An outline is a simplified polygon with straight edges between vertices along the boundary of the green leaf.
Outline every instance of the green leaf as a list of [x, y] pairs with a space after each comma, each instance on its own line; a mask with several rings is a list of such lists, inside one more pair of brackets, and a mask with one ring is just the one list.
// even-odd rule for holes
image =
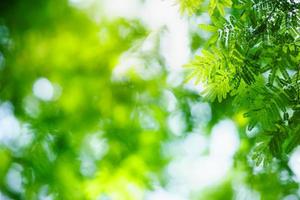
[[218, 28], [212, 25], [202, 24], [200, 24], [199, 27], [204, 30], [210, 32], [217, 32], [218, 30]]
[[224, 16], [225, 16], [225, 12], [224, 8], [221, 4], [217, 4], [217, 8], [221, 15]]
[[212, 16], [217, 5], [217, 0], [211, 0], [209, 4], [208, 11], [209, 15]]

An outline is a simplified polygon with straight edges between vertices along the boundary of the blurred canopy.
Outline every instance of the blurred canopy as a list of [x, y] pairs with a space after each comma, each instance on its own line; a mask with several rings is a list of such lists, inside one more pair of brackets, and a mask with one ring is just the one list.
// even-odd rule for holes
[[[141, 125], [139, 116], [141, 112], [148, 112], [159, 121], [165, 116], [165, 110], [157, 101], [163, 89], [159, 87], [163, 74], [150, 81], [137, 80], [122, 82], [111, 82], [112, 69], [116, 64], [121, 53], [133, 46], [140, 38], [146, 36], [147, 30], [137, 21], [126, 21], [120, 18], [113, 21], [104, 20], [98, 23], [93, 22], [86, 14], [69, 6], [67, 1], [50, 1], [7, 1], [1, 2], [1, 39], [2, 43], [1, 48], [6, 60], [5, 66], [0, 73], [2, 107], [9, 103], [11, 115], [16, 117], [20, 132], [2, 139], [1, 146], [1, 191], [8, 196], [15, 199], [38, 199], [38, 193], [43, 186], [56, 199], [95, 199], [97, 195], [106, 192], [110, 193], [116, 190], [119, 194], [115, 194], [117, 199], [132, 199], [127, 183], [132, 183], [133, 187], [142, 188], [146, 187], [145, 176], [152, 171], [157, 172], [164, 162], [163, 158], [155, 155], [159, 153], [159, 141], [164, 140], [166, 133], [162, 121], [159, 130], [146, 129]], [[8, 169], [15, 165], [22, 168], [22, 174], [24, 181], [22, 191], [16, 191], [8, 186], [4, 177]], [[47, 89], [47, 84], [53, 87], [53, 98], [49, 100], [43, 101], [43, 90]], [[41, 80], [41, 89], [36, 91], [42, 94], [42, 99], [34, 95], [32, 89], [37, 80]], [[23, 139], [29, 140], [27, 144], [22, 145]], [[9, 134], [4, 131], [11, 131], [1, 129], [1, 134]], [[39, 77], [47, 77], [51, 82], [45, 82], [45, 78]], [[141, 99], [145, 96], [148, 103]]]
[[[5, 0], [0, 2], [0, 199], [96, 199], [105, 200], [174, 199], [170, 197], [153, 198], [152, 191], [168, 190], [173, 175], [169, 170], [191, 162], [191, 167], [186, 170], [198, 175], [198, 165], [192, 166], [193, 159], [188, 160], [187, 152], [193, 153], [189, 142], [198, 141], [202, 138], [211, 141], [210, 148], [200, 142], [196, 144], [197, 156], [204, 160], [214, 153], [213, 141], [222, 148], [229, 138], [213, 139], [223, 136], [217, 130], [225, 132], [230, 130], [222, 130], [220, 120], [238, 130], [238, 146], [228, 153], [229, 168], [219, 182], [210, 185], [187, 187], [186, 198], [191, 199], [284, 199], [299, 199], [298, 184], [293, 172], [288, 165], [288, 155], [298, 145], [297, 141], [281, 158], [282, 152], [270, 152], [269, 146], [274, 139], [266, 134], [278, 119], [270, 112], [263, 115], [250, 113], [265, 102], [265, 94], [272, 95], [271, 91], [265, 91], [265, 84], [262, 73], [256, 73], [254, 68], [247, 69], [248, 76], [243, 71], [238, 74], [235, 63], [240, 64], [244, 58], [254, 66], [259, 65], [270, 66], [274, 63], [266, 58], [273, 51], [272, 46], [254, 46], [265, 40], [257, 39], [252, 45], [249, 55], [244, 47], [229, 46], [221, 36], [217, 42], [219, 30], [226, 29], [225, 11], [235, 16], [235, 38], [231, 38], [230, 42], [244, 44], [248, 38], [243, 38], [239, 23], [249, 24], [248, 15], [259, 16], [259, 12], [251, 14], [250, 2], [257, 3], [261, 1], [242, 1], [241, 6], [235, 1], [226, 0], [218, 1], [182, 0], [178, 1], [182, 15], [188, 11], [190, 24], [205, 12], [209, 13], [213, 25], [201, 25], [206, 30], [212, 31], [211, 37], [208, 41], [199, 29], [189, 29], [190, 45], [192, 53], [204, 47], [202, 54], [189, 64], [195, 69], [194, 76], [207, 85], [203, 94], [189, 88], [184, 83], [175, 85], [170, 80], [170, 69], [166, 67], [166, 60], [161, 54], [161, 41], [166, 30], [162, 29], [154, 33], [138, 19], [110, 18], [100, 14], [96, 20], [89, 15], [90, 10], [79, 9], [65, 0]], [[273, 133], [292, 129], [290, 134], [299, 133], [299, 113], [284, 127], [278, 122]], [[287, 61], [290, 65], [299, 64], [299, 34], [296, 43], [290, 38], [291, 46], [295, 45], [293, 58]], [[233, 64], [221, 71], [223, 64], [215, 63], [228, 57], [235, 59]], [[228, 94], [239, 87], [243, 87], [238, 93], [242, 98], [234, 99]], [[299, 82], [294, 73], [289, 84], [299, 89]], [[207, 167], [201, 176], [207, 173], [219, 174], [217, 168]], [[259, 136], [259, 140], [249, 133], [255, 125]], [[222, 159], [223, 150], [219, 149], [215, 165]], [[238, 20], [242, 9], [246, 10], [244, 19]], [[263, 61], [255, 57], [258, 51], [265, 57]], [[204, 71], [207, 63], [211, 66], [218, 65], [211, 70]], [[299, 101], [284, 107], [299, 106]], [[250, 101], [247, 95], [252, 92], [254, 99]], [[233, 72], [237, 74], [238, 83], [234, 81]], [[295, 4], [299, 17], [299, 4]], [[242, 115], [248, 111], [248, 119]], [[229, 141], [229, 149], [235, 148]], [[186, 143], [186, 147], [183, 151], [181, 145]], [[291, 68], [296, 74], [297, 67]], [[299, 31], [298, 21], [295, 29]], [[232, 102], [238, 106], [233, 109]], [[267, 117], [270, 121], [262, 121]], [[207, 96], [211, 103], [206, 102]], [[278, 44], [278, 49], [284, 44]], [[216, 98], [221, 102], [214, 102]], [[231, 166], [232, 155], [234, 160]]]

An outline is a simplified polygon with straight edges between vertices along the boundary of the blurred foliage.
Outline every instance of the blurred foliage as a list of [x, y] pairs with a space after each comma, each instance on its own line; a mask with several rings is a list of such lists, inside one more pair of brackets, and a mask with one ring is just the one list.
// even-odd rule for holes
[[[137, 20], [128, 20], [120, 18], [108, 19], [103, 16], [96, 23], [84, 11], [73, 7], [65, 0], [34, 1], [36, 0], [0, 2], [1, 24], [0, 28], [1, 50], [1, 58], [5, 59], [0, 72], [0, 123], [5, 126], [0, 127], [0, 186], [1, 198], [18, 199], [130, 199], [143, 199], [147, 190], [151, 190], [156, 185], [164, 185], [167, 179], [163, 173], [164, 167], [170, 158], [164, 155], [162, 148], [164, 142], [172, 140], [175, 136], [167, 125], [169, 114], [175, 109], [184, 111], [183, 118], [188, 126], [186, 132], [198, 124], [190, 120], [191, 116], [187, 101], [197, 101], [201, 98], [195, 93], [185, 90], [180, 86], [174, 89], [167, 84], [165, 64], [159, 53], [161, 33], [150, 34], [146, 27]], [[131, 66], [130, 62], [126, 73], [118, 72], [127, 58], [132, 58], [142, 63], [137, 66]], [[169, 97], [185, 97], [184, 101], [174, 108], [169, 108]], [[144, 51], [143, 44], [151, 40], [152, 48]], [[155, 73], [151, 75], [153, 67], [157, 68]], [[136, 67], [145, 69], [140, 73]]]
[[[0, 93], [2, 102], [10, 102], [13, 106], [15, 115], [18, 119], [20, 124], [26, 124], [28, 131], [34, 135], [32, 141], [24, 147], [4, 145], [1, 149], [1, 178], [16, 163], [22, 167], [24, 189], [20, 191], [14, 191], [6, 184], [5, 179], [1, 179], [1, 191], [10, 197], [16, 199], [37, 199], [42, 187], [56, 199], [94, 199], [103, 193], [112, 193], [116, 199], [133, 199], [135, 194], [126, 187], [139, 188], [147, 187], [145, 180], [153, 172], [159, 172], [159, 167], [165, 163], [165, 159], [158, 156], [160, 144], [168, 135], [163, 123], [167, 111], [159, 104], [157, 97], [162, 95], [163, 89], [161, 82], [164, 74], [147, 81], [139, 79], [122, 82], [112, 82], [111, 77], [113, 68], [118, 62], [120, 55], [127, 50], [147, 34], [147, 30], [137, 21], [127, 21], [123, 19], [117, 19], [113, 21], [102, 20], [98, 24], [89, 19], [86, 14], [69, 6], [67, 1], [6, 1], [1, 4], [2, 30], [10, 33], [5, 35], [12, 44], [3, 44], [3, 50], [6, 60], [5, 66], [0, 73], [1, 86]], [[50, 101], [43, 101], [33, 95], [32, 90], [33, 85], [39, 77], [47, 77], [56, 87], [57, 97]], [[151, 116], [157, 121], [157, 127], [147, 127], [140, 121], [144, 114]], [[148, 101], [146, 107], [144, 99]]]
[[[5, 0], [0, 2], [0, 199], [67, 199], [134, 200], [145, 199], [149, 192], [168, 186], [170, 177], [166, 175], [167, 168], [176, 153], [184, 155], [179, 146], [168, 153], [165, 147], [173, 142], [186, 140], [192, 132], [207, 138], [219, 121], [228, 118], [234, 121], [239, 129], [240, 145], [235, 155], [233, 168], [220, 183], [194, 191], [187, 195], [191, 199], [282, 199], [289, 194], [298, 199], [298, 186], [287, 163], [289, 154], [299, 143], [299, 79], [299, 46], [299, 12], [293, 13], [290, 22], [287, 13], [299, 8], [299, 3], [273, 0], [265, 3], [261, 1], [213, 0], [209, 1], [195, 0], [179, 0], [181, 13], [188, 13], [196, 18], [207, 12], [211, 18], [211, 25], [201, 24], [200, 28], [211, 33], [207, 41], [199, 29], [190, 31], [192, 53], [203, 47], [202, 53], [189, 64], [194, 70], [191, 75], [206, 85], [202, 95], [183, 84], [173, 85], [164, 59], [160, 52], [162, 36], [165, 30], [160, 30], [154, 33], [138, 19], [110, 18], [101, 15], [95, 20], [86, 11], [74, 7], [66, 0]], [[209, 149], [204, 149], [201, 156], [210, 155]], [[202, 103], [209, 99], [211, 104]]]

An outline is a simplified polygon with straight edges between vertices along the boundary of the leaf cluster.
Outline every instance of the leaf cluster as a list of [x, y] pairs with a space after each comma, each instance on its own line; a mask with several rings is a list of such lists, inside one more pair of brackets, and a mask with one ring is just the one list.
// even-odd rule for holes
[[[300, 143], [300, 138], [296, 137], [299, 127], [299, 116], [300, 100], [299, 96], [300, 86], [300, 78], [299, 74], [300, 66], [300, 2], [285, 0], [271, 0], [267, 1], [259, 0], [235, 0], [231, 2], [223, 2], [210, 7], [209, 12], [212, 24], [201, 24], [200, 28], [211, 33], [211, 37], [207, 42], [203, 50], [187, 65], [192, 71], [189, 78], [195, 78], [197, 83], [202, 83], [206, 89], [201, 93], [213, 102], [217, 98], [219, 102], [233, 95], [233, 104], [236, 111], [245, 110], [244, 116], [249, 119], [248, 130], [251, 131], [254, 127], [258, 128], [266, 146], [267, 152], [271, 155], [283, 160], [288, 153]], [[223, 13], [222, 8], [232, 5], [228, 13]], [[210, 5], [215, 5], [216, 1], [210, 1]], [[266, 151], [259, 150], [260, 153], [266, 155]]]

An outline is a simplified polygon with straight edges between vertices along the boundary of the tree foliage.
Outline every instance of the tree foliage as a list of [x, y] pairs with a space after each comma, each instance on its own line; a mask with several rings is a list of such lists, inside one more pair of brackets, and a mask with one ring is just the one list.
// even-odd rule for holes
[[[262, 157], [270, 154], [282, 161], [287, 161], [287, 156], [300, 142], [298, 138], [299, 130], [300, 83], [299, 79], [300, 61], [300, 11], [300, 3], [296, 1], [282, 1], [276, 0], [264, 1], [256, 0], [252, 1], [244, 0], [237, 0], [233, 1], [210, 1], [208, 11], [211, 17], [211, 24], [201, 24], [199, 28], [212, 33], [204, 48], [188, 65], [192, 70], [190, 78], [196, 78], [196, 84], [200, 81], [205, 87], [203, 95], [213, 102], [216, 98], [220, 103], [223, 99], [232, 98], [232, 106], [237, 110], [244, 110], [244, 116], [249, 119], [248, 130], [250, 131], [256, 126], [260, 131], [257, 138], [266, 138], [256, 144], [260, 146], [265, 144], [267, 151], [262, 151], [260, 147], [256, 149]], [[255, 157], [258, 165], [266, 160]], [[225, 12], [224, 7], [231, 7]]]
[[[157, 191], [162, 194], [169, 189], [186, 195], [186, 199], [196, 200], [201, 199], [281, 199], [299, 196], [299, 186], [288, 164], [289, 157], [300, 142], [300, 132], [299, 15], [299, 1], [293, 0], [169, 0], [170, 4], [178, 3], [181, 14], [187, 13], [193, 23], [208, 16], [211, 22], [207, 24], [199, 24], [199, 28], [191, 30], [191, 50], [200, 52], [185, 67], [190, 73], [187, 79], [193, 79], [204, 87], [200, 93], [174, 78], [161, 49], [166, 41], [165, 28], [152, 33], [141, 19], [106, 18], [100, 10], [93, 16], [98, 1], [89, 8], [78, 9], [75, 5], [83, 1], [51, 0], [8, 0], [0, 3], [0, 199], [91, 199], [134, 200], [147, 199], [150, 192]], [[232, 150], [227, 138], [215, 140], [222, 135], [222, 130], [216, 131], [220, 121], [224, 119], [239, 131], [239, 145], [225, 159], [226, 149], [219, 149], [224, 145]], [[227, 166], [226, 175], [216, 184], [201, 186], [205, 182], [214, 182], [214, 174], [220, 175]], [[180, 171], [181, 167], [186, 165], [187, 169]], [[178, 175], [176, 180], [169, 174]]]

